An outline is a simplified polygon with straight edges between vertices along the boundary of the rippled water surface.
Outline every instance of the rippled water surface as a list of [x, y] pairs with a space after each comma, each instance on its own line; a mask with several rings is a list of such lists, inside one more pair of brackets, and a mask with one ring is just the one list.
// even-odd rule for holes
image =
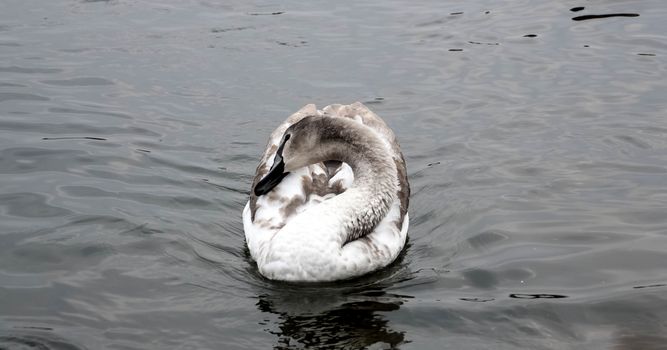
[[[414, 1], [305, 2], [78, 0], [36, 1], [3, 0], [0, 13], [0, 349], [265, 349], [269, 348], [534, 349], [664, 349], [667, 345], [667, 11], [663, 1]], [[301, 286], [269, 282], [259, 275], [245, 248], [241, 217], [253, 173], [269, 133], [282, 120], [305, 104], [349, 103], [362, 100], [395, 130], [406, 156], [412, 189], [409, 246], [394, 265], [376, 274], [343, 283]]]

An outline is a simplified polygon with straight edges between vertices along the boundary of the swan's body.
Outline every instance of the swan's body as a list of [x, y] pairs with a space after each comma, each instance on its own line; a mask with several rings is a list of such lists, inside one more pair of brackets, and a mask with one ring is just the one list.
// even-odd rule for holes
[[394, 261], [405, 245], [409, 220], [407, 212], [409, 192], [405, 163], [394, 134], [380, 118], [359, 102], [348, 106], [330, 105], [320, 111], [313, 105], [307, 105], [290, 117], [273, 132], [256, 172], [249, 201], [242, 214], [247, 244], [252, 257], [257, 262], [260, 273], [270, 279], [290, 281], [328, 281], [352, 278], [384, 267]]

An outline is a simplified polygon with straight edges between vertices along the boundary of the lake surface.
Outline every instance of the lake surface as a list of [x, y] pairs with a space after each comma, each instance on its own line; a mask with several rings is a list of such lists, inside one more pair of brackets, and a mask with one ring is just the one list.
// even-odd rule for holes
[[[0, 15], [0, 349], [284, 349], [288, 348], [449, 349], [667, 349], [667, 8], [663, 1], [423, 1], [305, 2], [77, 0], [37, 1], [2, 0]], [[412, 188], [409, 243], [398, 261], [385, 270], [350, 282], [303, 286], [271, 282], [260, 276], [245, 247], [241, 217], [257, 162], [270, 132], [289, 115], [306, 104], [350, 103], [359, 100], [377, 113], [393, 128], [403, 147]]]

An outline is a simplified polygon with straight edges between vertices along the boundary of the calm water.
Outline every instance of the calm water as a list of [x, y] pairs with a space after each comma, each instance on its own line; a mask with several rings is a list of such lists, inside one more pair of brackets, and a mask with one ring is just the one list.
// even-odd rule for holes
[[[667, 349], [667, 8], [663, 1], [427, 1], [303, 2], [79, 0], [37, 1], [2, 0], [0, 15], [0, 349], [249, 349], [323, 347], [386, 349]], [[257, 161], [269, 134], [278, 123], [305, 104], [351, 103], [359, 99], [392, 125], [401, 142], [413, 190], [409, 246], [396, 264], [381, 272], [346, 283], [302, 286], [274, 283], [260, 277], [244, 245], [241, 216]], [[625, 14], [606, 18], [590, 18], [602, 14]]]

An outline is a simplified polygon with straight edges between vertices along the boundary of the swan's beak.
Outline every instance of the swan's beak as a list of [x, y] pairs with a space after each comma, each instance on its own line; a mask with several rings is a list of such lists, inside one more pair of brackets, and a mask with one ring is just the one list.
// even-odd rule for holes
[[273, 164], [267, 175], [258, 182], [254, 189], [255, 196], [260, 196], [265, 194], [269, 192], [281, 182], [283, 178], [289, 174], [284, 172], [284, 168], [285, 164], [282, 157], [281, 152], [277, 152], [275, 156]]

